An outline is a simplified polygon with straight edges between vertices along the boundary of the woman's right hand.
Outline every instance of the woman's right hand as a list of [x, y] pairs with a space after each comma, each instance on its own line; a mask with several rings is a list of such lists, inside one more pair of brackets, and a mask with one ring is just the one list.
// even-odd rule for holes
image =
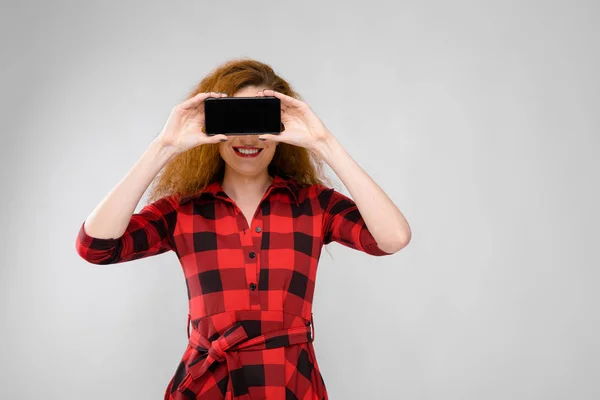
[[222, 134], [210, 136], [203, 132], [205, 121], [204, 104], [204, 100], [209, 97], [226, 97], [228, 94], [217, 92], [202, 92], [174, 107], [162, 131], [157, 138], [163, 146], [169, 148], [176, 153], [180, 153], [203, 144], [213, 144], [222, 141], [223, 139], [228, 140], [227, 136]]

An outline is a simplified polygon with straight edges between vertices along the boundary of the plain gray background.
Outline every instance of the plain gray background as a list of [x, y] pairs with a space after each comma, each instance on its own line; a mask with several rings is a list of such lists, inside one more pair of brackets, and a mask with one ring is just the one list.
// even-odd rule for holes
[[598, 191], [600, 110], [598, 3], [593, 1], [503, 1], [305, 2], [266, 1], [108, 2], [4, 2], [1, 14], [2, 212], [0, 397], [26, 399], [160, 399], [186, 347], [187, 298], [183, 273], [174, 252], [114, 266], [94, 266], [78, 257], [74, 245], [81, 222], [130, 169], [161, 130], [171, 110], [207, 72], [225, 60], [246, 55], [268, 63], [297, 89], [348, 151], [404, 212], [414, 233], [410, 246], [392, 256], [378, 259], [333, 243], [321, 258], [314, 301], [315, 351], [331, 399], [599, 399], [600, 315], [598, 311]]

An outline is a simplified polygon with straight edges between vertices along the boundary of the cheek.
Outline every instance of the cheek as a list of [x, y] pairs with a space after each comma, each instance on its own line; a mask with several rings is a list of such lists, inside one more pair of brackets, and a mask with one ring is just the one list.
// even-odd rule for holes
[[226, 143], [219, 143], [218, 147], [219, 151], [219, 155], [220, 154], [222, 158], [225, 158], [225, 156], [228, 152], [228, 147], [227, 149]]
[[267, 151], [267, 158], [272, 158], [274, 155], [276, 150], [276, 146], [273, 146], [269, 148], [264, 150], [265, 151]]

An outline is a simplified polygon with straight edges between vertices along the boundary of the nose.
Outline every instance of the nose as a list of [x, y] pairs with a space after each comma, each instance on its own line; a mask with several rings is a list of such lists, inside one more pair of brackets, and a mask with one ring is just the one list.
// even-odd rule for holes
[[254, 146], [259, 147], [259, 142], [256, 137], [248, 137], [251, 136], [255, 136], [253, 135], [241, 135], [239, 140], [238, 141], [239, 145], [244, 146]]

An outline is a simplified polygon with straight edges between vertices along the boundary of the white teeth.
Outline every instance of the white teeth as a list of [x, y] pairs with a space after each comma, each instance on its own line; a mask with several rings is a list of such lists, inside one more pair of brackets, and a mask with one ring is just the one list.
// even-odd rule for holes
[[244, 154], [255, 154], [259, 152], [259, 150], [257, 149], [250, 150], [246, 149], [237, 148], [237, 151]]

